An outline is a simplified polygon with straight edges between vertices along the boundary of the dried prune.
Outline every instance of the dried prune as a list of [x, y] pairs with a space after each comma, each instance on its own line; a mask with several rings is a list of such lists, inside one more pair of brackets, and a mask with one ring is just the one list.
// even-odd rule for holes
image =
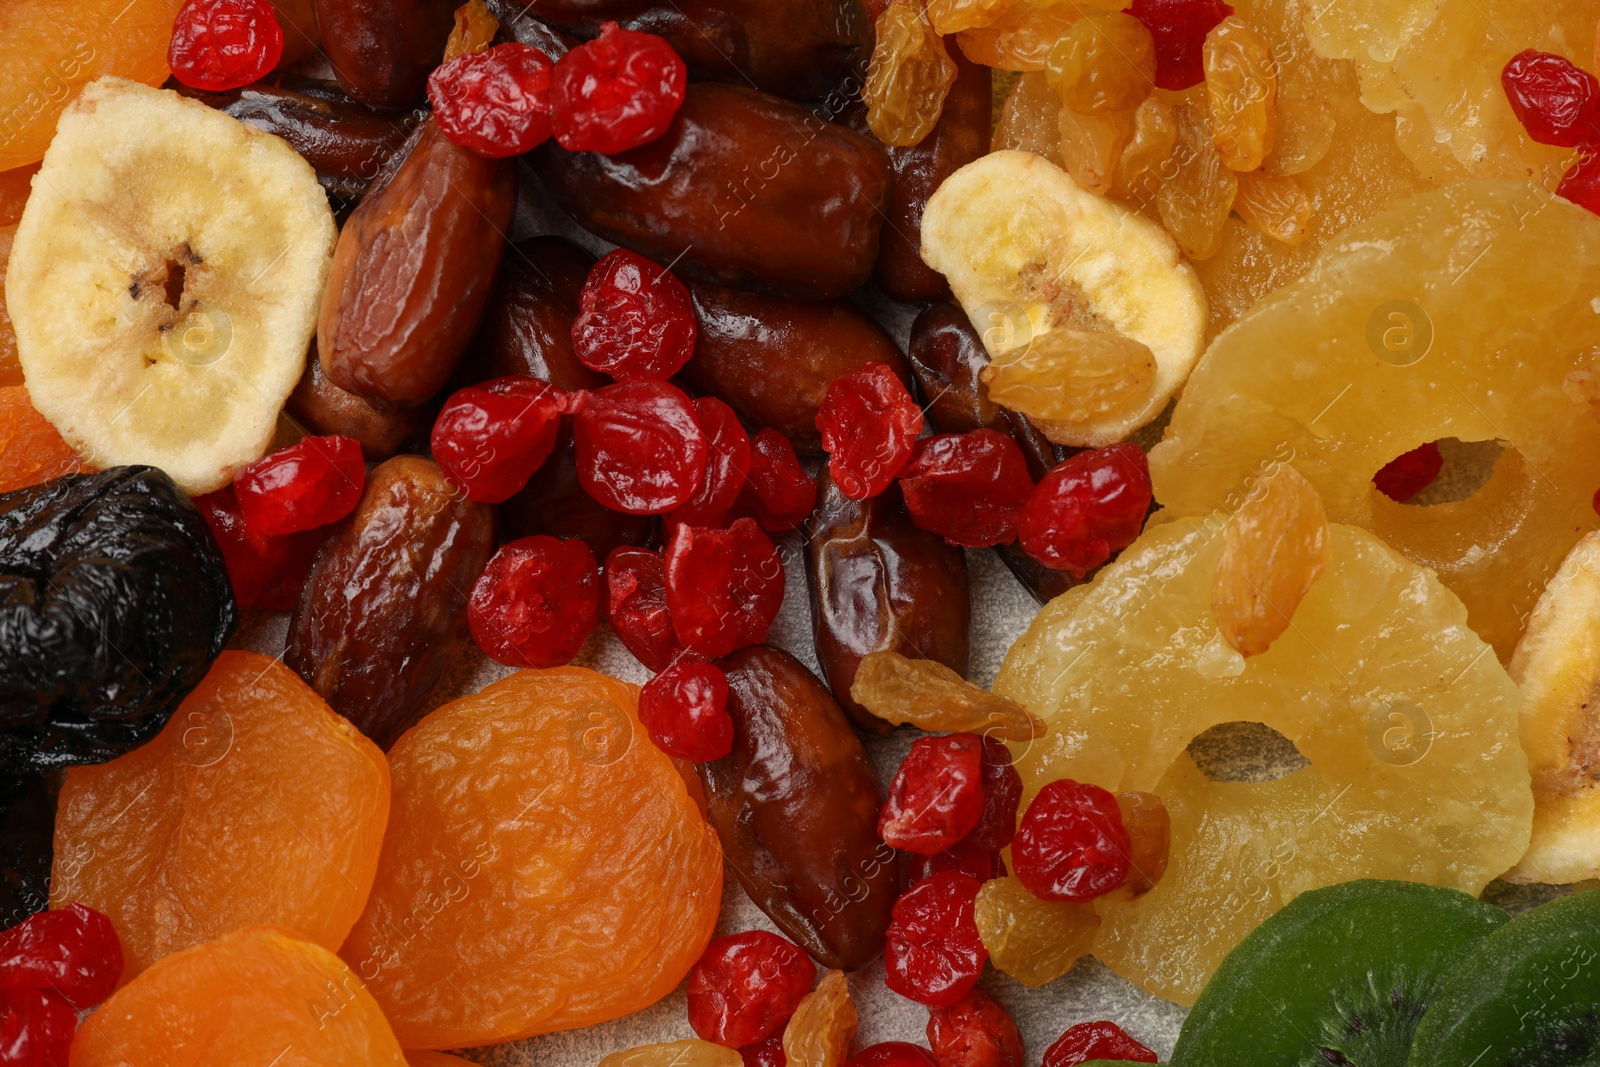
[[421, 101], [427, 74], [438, 65], [454, 23], [455, 0], [315, 0], [315, 13], [326, 57], [347, 94], [362, 103], [379, 109], [398, 109]]
[[13, 773], [109, 760], [151, 739], [203, 676], [237, 624], [238, 612], [221, 552], [199, 511], [166, 474], [152, 467], [130, 466], [62, 478], [0, 496], [0, 766]]
[[56, 805], [43, 778], [37, 774], [17, 778], [0, 778], [0, 928], [12, 927], [30, 915], [47, 907], [53, 855], [53, 831]]

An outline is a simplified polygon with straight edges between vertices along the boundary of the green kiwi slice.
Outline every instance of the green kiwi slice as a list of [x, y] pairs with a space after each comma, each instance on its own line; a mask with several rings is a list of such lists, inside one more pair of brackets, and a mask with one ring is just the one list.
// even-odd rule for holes
[[1419, 1020], [1454, 965], [1508, 918], [1503, 911], [1457, 890], [1397, 881], [1362, 880], [1304, 892], [1243, 940], [1224, 960], [1196, 1002], [1182, 1028], [1171, 1061], [1173, 1067], [1405, 1067]]
[[1409, 1067], [1600, 1067], [1600, 892], [1590, 891], [1554, 900], [1513, 919], [1476, 944], [1445, 980], [1416, 1033]]

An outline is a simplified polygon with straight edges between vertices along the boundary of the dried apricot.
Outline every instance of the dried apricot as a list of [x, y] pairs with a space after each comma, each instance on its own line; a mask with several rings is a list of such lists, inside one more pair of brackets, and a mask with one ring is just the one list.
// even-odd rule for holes
[[389, 810], [389, 778], [382, 754], [279, 661], [253, 653], [226, 650], [153, 742], [107, 764], [69, 769], [58, 801], [51, 906], [80, 901], [111, 916], [125, 946], [125, 982], [163, 957], [243, 926], [266, 923], [288, 926], [330, 951], [339, 948], [364, 905], [372, 880]]
[[689, 972], [710, 939], [722, 897], [721, 848], [671, 760], [650, 742], [636, 716], [638, 688], [579, 667], [522, 671], [437, 709], [400, 738], [390, 750], [394, 808], [371, 898], [340, 953], [372, 990], [407, 1047], [455, 1048], [489, 1044], [601, 1022], [641, 1009], [664, 996]]
[[958, 73], [941, 37], [936, 33], [921, 9], [920, 0], [895, 0], [876, 21], [876, 44], [862, 97], [867, 107], [867, 123], [874, 134], [887, 146], [915, 146], [932, 131], [940, 116], [945, 98]]
[[1284, 464], [1260, 481], [1252, 494], [1228, 520], [1213, 585], [1212, 610], [1224, 639], [1234, 650], [1247, 657], [1263, 653], [1291, 624], [1294, 612], [1326, 565], [1329, 543], [1329, 525], [1316, 489], [1292, 467]]
[[850, 1045], [858, 1026], [858, 1017], [849, 989], [848, 981], [843, 971], [831, 970], [825, 974], [814, 990], [802, 1000], [784, 1029], [782, 1043], [789, 1067], [842, 1067], [848, 1058]]
[[[0, 493], [33, 485], [67, 474], [86, 472], [92, 470], [65, 441], [56, 430], [33, 406], [25, 386], [0, 387]], [[0, 315], [0, 360], [4, 359], [5, 323]]]
[[[32, 176], [39, 170], [37, 163], [0, 172], [0, 227], [14, 226], [20, 219], [23, 209], [31, 191]], [[0, 311], [4, 311], [3, 291], [0, 291]]]
[[977, 733], [1013, 741], [1026, 741], [1043, 735], [1044, 724], [1014, 700], [994, 694], [970, 683], [945, 665], [925, 659], [912, 659], [893, 651], [871, 652], [860, 661], [849, 695], [876, 716], [897, 725], [910, 723], [925, 731]]
[[1089, 953], [1101, 921], [1092, 904], [1041, 900], [1030, 893], [1014, 875], [985, 881], [975, 902], [974, 917], [981, 938], [994, 967], [1034, 989], [1067, 973], [1081, 956]]
[[424, 1050], [408, 1050], [404, 1053], [407, 1067], [460, 1067], [473, 1063], [463, 1058], [438, 1051]]
[[1248, 172], [1259, 168], [1274, 144], [1277, 65], [1268, 42], [1242, 19], [1229, 15], [1208, 32], [1202, 52], [1214, 145], [1226, 165], [1232, 170]]
[[24, 380], [17, 349], [16, 335], [7, 310], [4, 295], [6, 269], [16, 229], [16, 225], [0, 223], [0, 388], [21, 386]]
[[338, 957], [289, 928], [259, 925], [246, 927], [165, 958], [108, 999], [79, 1031], [70, 1052], [70, 1067], [125, 1067], [129, 1064], [161, 1064], [165, 1067], [204, 1067], [217, 1064], [272, 1063], [274, 1067], [407, 1067], [407, 1060], [377, 1004]]

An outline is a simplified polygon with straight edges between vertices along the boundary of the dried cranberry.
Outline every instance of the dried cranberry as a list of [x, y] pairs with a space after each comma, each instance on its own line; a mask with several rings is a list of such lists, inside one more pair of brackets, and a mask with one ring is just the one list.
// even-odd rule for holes
[[474, 640], [485, 653], [498, 662], [515, 667], [546, 668], [566, 664], [578, 653], [598, 622], [598, 572], [593, 553], [584, 541], [538, 535], [508, 542], [491, 558], [472, 591], [468, 606], [468, 620]]
[[114, 991], [123, 971], [124, 955], [118, 936], [108, 916], [75, 902], [60, 909], [37, 913], [0, 935], [0, 990], [32, 989], [50, 991], [81, 1011], [99, 1004]]
[[1443, 459], [1436, 442], [1428, 442], [1400, 456], [1386, 464], [1373, 478], [1374, 485], [1385, 495], [1396, 502], [1403, 503], [1413, 498], [1435, 480], [1442, 469]]
[[449, 482], [475, 501], [498, 504], [520, 491], [553, 452], [566, 404], [566, 395], [548, 383], [527, 375], [499, 378], [457, 391], [446, 401], [435, 422], [431, 437], [432, 452]]
[[930, 1051], [920, 1046], [906, 1042], [889, 1041], [874, 1044], [862, 1049], [846, 1061], [845, 1067], [938, 1067], [938, 1063]]
[[[804, 951], [783, 937], [766, 931], [750, 931], [713, 939], [689, 974], [687, 985], [687, 1006], [690, 1025], [700, 1038], [730, 1047], [748, 1047], [772, 1035], [786, 1023], [802, 999], [810, 992], [816, 973], [815, 965]], [[781, 1032], [778, 1052], [781, 1057]]]
[[1041, 1067], [1070, 1067], [1096, 1060], [1117, 1060], [1150, 1063], [1159, 1062], [1154, 1052], [1133, 1038], [1115, 1024], [1107, 1021], [1081, 1023], [1071, 1027], [1047, 1049]]
[[1559, 195], [1595, 214], [1600, 214], [1600, 148], [1587, 148], [1579, 152], [1577, 160], [1563, 176], [1556, 190]]
[[1016, 830], [1018, 813], [1023, 787], [1021, 777], [1012, 764], [1010, 752], [1004, 743], [994, 737], [983, 737], [981, 775], [984, 797], [983, 812], [977, 825], [963, 841], [981, 850], [997, 852], [1011, 843]]
[[981, 779], [981, 739], [972, 734], [955, 734], [946, 736], [920, 738], [914, 742], [895, 775], [879, 817], [878, 834], [890, 846], [930, 857], [956, 843], [976, 827], [985, 807]]
[[1080, 578], [1139, 537], [1152, 496], [1147, 457], [1137, 445], [1123, 442], [1102, 449], [1082, 451], [1053, 468], [1040, 482], [1021, 513], [1017, 526], [1021, 545], [1028, 554], [1047, 567], [1067, 571]]
[[665, 557], [666, 598], [674, 629], [683, 646], [701, 655], [714, 658], [762, 641], [777, 615], [784, 596], [785, 576], [774, 544], [751, 518], [740, 518], [725, 530], [681, 525], [674, 532]]
[[0, 991], [0, 1062], [10, 1067], [67, 1067], [78, 1015], [64, 999], [50, 992], [34, 989], [11, 989]]
[[817, 491], [816, 481], [805, 472], [789, 439], [777, 430], [769, 427], [761, 430], [751, 439], [750, 467], [744, 489], [736, 506], [751, 513], [763, 528], [773, 533], [795, 528], [808, 518], [815, 506]]
[[906, 506], [914, 525], [943, 537], [951, 545], [977, 548], [1010, 543], [1016, 539], [1017, 519], [1034, 488], [1024, 455], [1012, 437], [984, 427], [966, 434], [939, 434], [917, 441], [910, 460], [899, 475]]
[[1560, 55], [1528, 49], [1512, 57], [1502, 70], [1501, 83], [1514, 113], [1532, 139], [1538, 143], [1562, 147], [1574, 147], [1600, 141], [1600, 80]]
[[326, 530], [315, 529], [282, 536], [270, 536], [251, 526], [242, 513], [232, 484], [195, 499], [221, 550], [235, 597], [240, 607], [280, 611], [293, 607], [308, 576], [317, 551], [325, 538]]
[[1012, 844], [1012, 859], [1016, 876], [1033, 895], [1043, 900], [1082, 902], [1093, 900], [1123, 885], [1129, 875], [1131, 842], [1114, 795], [1098, 786], [1062, 779], [1047, 784], [1030, 802]]
[[762, 1041], [739, 1048], [744, 1067], [787, 1067], [787, 1059], [782, 1042], [782, 1034], [778, 1033]]
[[512, 157], [529, 151], [552, 136], [551, 108], [552, 63], [547, 55], [536, 48], [510, 41], [482, 51], [465, 53], [435, 69], [428, 79], [427, 94], [439, 129], [453, 142], [481, 156], [493, 159]]
[[1234, 8], [1217, 0], [1133, 0], [1126, 13], [1141, 21], [1151, 33], [1156, 64], [1155, 85], [1163, 90], [1182, 91], [1204, 81], [1203, 46], [1207, 33], [1225, 18], [1234, 14]]
[[693, 401], [697, 420], [707, 440], [709, 457], [705, 476], [700, 487], [689, 501], [667, 514], [666, 519], [669, 530], [680, 524], [714, 527], [726, 525], [731, 510], [745, 483], [751, 461], [751, 441], [732, 408], [716, 398], [704, 397]]
[[930, 856], [911, 854], [906, 869], [906, 885], [913, 885], [938, 873], [952, 871], [972, 877], [981, 882], [1005, 876], [1006, 870], [1002, 855], [997, 851], [987, 850], [971, 844], [970, 833], [966, 839]]
[[614, 22], [603, 23], [599, 37], [571, 50], [556, 63], [553, 87], [553, 122], [556, 141], [567, 150], [616, 154], [648, 142], [664, 133], [685, 98], [686, 65], [664, 38], [621, 28]]
[[886, 985], [896, 993], [928, 1006], [943, 1007], [956, 1003], [976, 984], [988, 955], [974, 923], [974, 901], [982, 884], [976, 879], [954, 872], [943, 872], [920, 882], [903, 893], [893, 905], [885, 950]]
[[693, 304], [686, 288], [671, 272], [631, 250], [617, 249], [602, 257], [591, 269], [579, 296], [580, 310], [571, 327], [572, 349], [582, 365], [620, 381], [671, 378], [692, 358], [698, 329]]
[[185, 86], [214, 92], [245, 86], [263, 77], [274, 68], [282, 57], [284, 38], [270, 0], [187, 0], [175, 18], [167, 56], [172, 75]]
[[663, 671], [684, 649], [673, 629], [667, 606], [663, 558], [659, 551], [625, 546], [613, 550], [605, 560], [606, 602], [607, 617], [622, 644], [651, 672]]
[[926, 1033], [939, 1067], [1022, 1067], [1024, 1060], [1022, 1040], [1016, 1023], [1006, 1010], [979, 987], [975, 987], [952, 1006], [930, 1010]]
[[337, 435], [304, 438], [298, 443], [272, 453], [243, 469], [234, 479], [235, 494], [246, 521], [266, 535], [286, 535], [331, 523], [349, 514], [359, 502], [366, 478], [360, 443], [351, 438]]
[[844, 495], [856, 500], [876, 496], [888, 487], [910, 459], [914, 441], [923, 429], [923, 414], [905, 386], [886, 364], [869, 363], [831, 383], [815, 420], [829, 458], [829, 469]]
[[706, 467], [707, 443], [697, 421], [692, 403], [679, 389], [665, 382], [642, 380], [612, 385], [580, 396], [574, 419], [575, 456], [580, 484], [596, 500], [611, 509], [631, 514], [655, 514], [667, 512], [689, 500], [700, 486]]
[[733, 722], [726, 709], [728, 690], [726, 675], [714, 665], [692, 657], [685, 657], [672, 664], [644, 685], [639, 696], [638, 713], [641, 724], [658, 748], [672, 757], [697, 762], [709, 762], [726, 756], [732, 750]]

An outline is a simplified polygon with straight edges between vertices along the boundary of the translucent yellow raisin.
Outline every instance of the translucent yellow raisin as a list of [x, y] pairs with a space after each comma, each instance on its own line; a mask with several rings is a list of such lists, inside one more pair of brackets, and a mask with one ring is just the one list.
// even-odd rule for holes
[[1193, 90], [1186, 94], [1170, 94], [1168, 98], [1176, 128], [1173, 164], [1164, 171], [1165, 179], [1156, 192], [1156, 204], [1162, 223], [1190, 259], [1205, 259], [1221, 248], [1223, 232], [1237, 191], [1237, 175], [1227, 167], [1213, 143], [1208, 112]]
[[685, 1039], [671, 1042], [649, 1044], [609, 1054], [600, 1060], [598, 1067], [741, 1067], [742, 1060], [738, 1051], [700, 1039]]
[[1235, 171], [1250, 171], [1259, 168], [1273, 147], [1278, 65], [1267, 42], [1237, 15], [1222, 19], [1207, 35], [1202, 50], [1215, 147], [1227, 166]]
[[1014, 875], [985, 881], [975, 901], [974, 917], [981, 939], [995, 967], [1031, 988], [1042, 986], [1068, 972], [1080, 957], [1089, 951], [1101, 921], [1092, 904], [1042, 901], [1028, 892]]
[[1119, 195], [1145, 208], [1153, 208], [1157, 189], [1164, 179], [1163, 168], [1172, 158], [1177, 135], [1176, 125], [1169, 106], [1155, 96], [1151, 96], [1138, 106], [1133, 115], [1133, 135], [1117, 163], [1115, 189]]
[[1257, 484], [1255, 491], [1228, 520], [1213, 582], [1212, 611], [1225, 641], [1245, 658], [1262, 653], [1289, 627], [1296, 609], [1328, 562], [1331, 533], [1321, 500], [1314, 486], [1290, 464], [1280, 464]]
[[1049, 53], [1056, 43], [1078, 21], [1080, 9], [1078, 4], [1067, 2], [1048, 4], [1019, 0], [988, 25], [962, 31], [957, 36], [957, 42], [969, 59], [990, 67], [1021, 71], [1041, 71], [1045, 69]]
[[484, 51], [489, 48], [499, 27], [498, 21], [491, 13], [483, 0], [470, 0], [455, 10], [453, 29], [447, 41], [442, 62], [448, 62], [464, 54]]
[[1170, 816], [1160, 797], [1151, 792], [1127, 791], [1115, 794], [1122, 820], [1130, 838], [1130, 863], [1128, 880], [1119, 891], [1120, 899], [1132, 900], [1146, 893], [1159, 882], [1167, 867], [1170, 854]]
[[869, 653], [860, 663], [850, 690], [851, 697], [873, 714], [897, 725], [909, 723], [927, 731], [976, 733], [1013, 741], [1028, 741], [1043, 736], [1043, 724], [1017, 702], [998, 696], [970, 683], [948, 667], [933, 661], [908, 658], [891, 650]]
[[953, 34], [964, 30], [988, 26], [1003, 14], [1013, 4], [1014, 0], [930, 0], [924, 12], [938, 34], [945, 35]]
[[1312, 209], [1311, 199], [1294, 176], [1268, 174], [1260, 172], [1243, 172], [1238, 175], [1238, 188], [1233, 208], [1245, 222], [1271, 237], [1290, 245], [1298, 244], [1304, 239]]
[[1044, 72], [1030, 72], [1021, 75], [1007, 97], [993, 136], [992, 143], [994, 150], [1009, 149], [1031, 152], [1061, 166], [1059, 115], [1061, 101], [1049, 86]]
[[937, 122], [948, 92], [957, 72], [942, 40], [922, 12], [919, 0], [894, 0], [876, 22], [876, 43], [862, 97], [868, 108], [867, 122], [873, 133], [887, 145], [908, 146], [919, 144]]
[[1046, 69], [1048, 80], [1068, 107], [1083, 114], [1132, 110], [1148, 97], [1154, 85], [1155, 65], [1151, 34], [1140, 21], [1124, 13], [1089, 9], [1055, 44], [1047, 56]]
[[841, 971], [832, 970], [825, 975], [813, 990], [800, 1003], [783, 1030], [782, 1045], [789, 1067], [841, 1067], [848, 1058], [850, 1045], [858, 1025], [858, 1017], [849, 990], [847, 979]]
[[1312, 168], [1326, 156], [1332, 145], [1337, 125], [1333, 106], [1327, 98], [1317, 93], [1297, 94], [1280, 84], [1275, 104], [1274, 136], [1272, 150], [1262, 165], [1262, 172], [1287, 176], [1302, 173]]
[[1061, 105], [1058, 109], [1059, 151], [1063, 167], [1081, 187], [1098, 195], [1107, 195], [1113, 187], [1116, 167], [1122, 153], [1133, 135], [1133, 111], [1108, 111], [1097, 114], [1083, 114]]
[[1151, 349], [1139, 342], [1112, 331], [1056, 329], [1037, 337], [1027, 346], [1001, 355], [980, 374], [992, 401], [1028, 416], [1049, 437], [1058, 424], [1071, 426], [1116, 416], [1137, 406], [1147, 398], [1154, 382], [1155, 362]]

